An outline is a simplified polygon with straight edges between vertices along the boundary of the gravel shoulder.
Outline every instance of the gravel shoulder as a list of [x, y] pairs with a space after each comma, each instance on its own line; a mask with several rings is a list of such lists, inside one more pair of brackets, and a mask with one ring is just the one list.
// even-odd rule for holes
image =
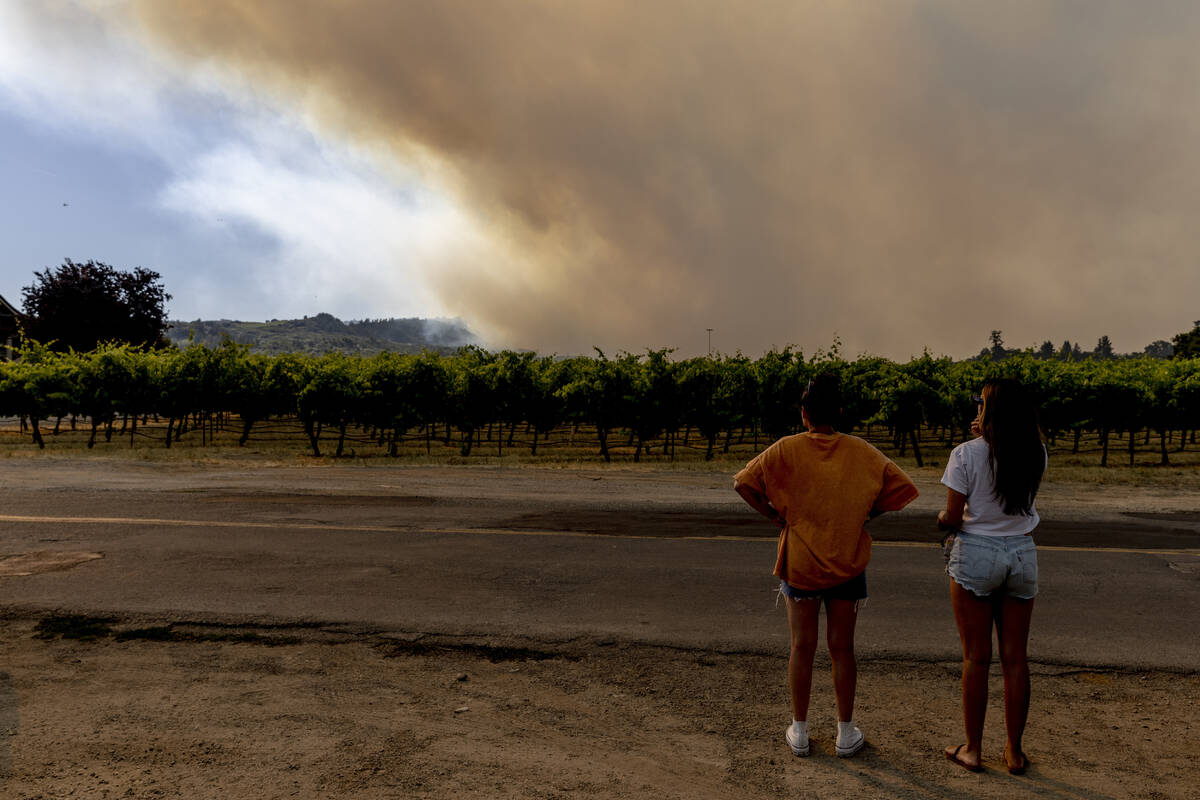
[[785, 713], [783, 657], [631, 646], [616, 642], [548, 643], [329, 630], [155, 625], [151, 619], [113, 627], [143, 638], [39, 639], [29, 621], [11, 620], [0, 626], [6, 669], [0, 676], [0, 759], [6, 797], [244, 797], [753, 798], [757, 797], [1192, 798], [1200, 779], [1200, 677], [1036, 668], [1027, 748], [1035, 766], [1022, 778], [1006, 775], [1000, 755], [1003, 736], [999, 698], [993, 695], [986, 735], [985, 773], [970, 775], [941, 758], [941, 747], [959, 740], [956, 663], [876, 662], [862, 664], [857, 715], [870, 746], [855, 759], [838, 759], [832, 754], [833, 698], [824, 674], [815, 681], [812, 718], [814, 754], [797, 760], [781, 742]]

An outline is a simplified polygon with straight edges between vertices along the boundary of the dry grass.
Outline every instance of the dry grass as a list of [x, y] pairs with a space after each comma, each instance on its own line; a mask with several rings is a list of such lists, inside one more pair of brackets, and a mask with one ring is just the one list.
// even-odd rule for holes
[[[117, 426], [110, 441], [101, 432], [93, 449], [86, 446], [91, 430], [81, 423], [73, 430], [65, 419], [55, 435], [52, 424], [42, 428], [46, 449], [39, 449], [14, 419], [0, 420], [0, 458], [32, 458], [61, 457], [125, 461], [318, 466], [333, 463], [350, 463], [370, 467], [454, 465], [588, 469], [735, 472], [768, 443], [767, 437], [734, 436], [727, 442], [719, 438], [712, 460], [705, 460], [706, 443], [697, 433], [677, 437], [672, 458], [661, 438], [650, 443], [637, 462], [628, 432], [614, 431], [609, 440], [611, 463], [603, 460], [594, 428], [563, 426], [539, 442], [536, 456], [531, 453], [532, 435], [519, 426], [509, 447], [507, 431], [484, 431], [468, 456], [461, 455], [461, 436], [456, 430], [448, 443], [443, 436], [428, 440], [417, 432], [398, 444], [396, 457], [389, 456], [387, 447], [360, 430], [348, 431], [341, 458], [334, 458], [338, 432], [326, 430], [321, 435], [322, 458], [314, 458], [303, 430], [295, 420], [274, 420], [256, 425], [247, 444], [239, 448], [240, 424], [235, 418], [214, 432], [190, 430], [169, 448], [164, 446], [166, 424], [153, 422], [139, 426], [133, 435]], [[1188, 441], [1180, 452], [1177, 439], [1169, 443], [1169, 466], [1160, 466], [1159, 440], [1153, 436], [1147, 444], [1144, 434], [1134, 437], [1134, 466], [1129, 466], [1128, 440], [1115, 434], [1110, 441], [1107, 467], [1100, 467], [1101, 449], [1097, 435], [1082, 436], [1076, 453], [1072, 439], [1059, 440], [1051, 449], [1051, 471], [1046, 478], [1058, 484], [1144, 486], [1200, 491], [1200, 445]], [[883, 428], [858, 432], [912, 474], [938, 479], [951, 446], [925, 432], [921, 444], [924, 466], [918, 467], [909, 447], [902, 452]]]

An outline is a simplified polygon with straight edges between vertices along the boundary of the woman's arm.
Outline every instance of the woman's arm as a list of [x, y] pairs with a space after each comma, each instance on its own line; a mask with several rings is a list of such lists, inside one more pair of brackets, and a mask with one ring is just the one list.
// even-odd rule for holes
[[946, 507], [938, 513], [937, 522], [939, 529], [946, 530], [958, 530], [962, 525], [965, 506], [966, 496], [952, 489], [947, 489], [947, 502]]
[[776, 508], [772, 506], [768, 498], [750, 485], [735, 481], [734, 489], [745, 501], [749, 505], [765, 517], [781, 528], [786, 526], [786, 521]]

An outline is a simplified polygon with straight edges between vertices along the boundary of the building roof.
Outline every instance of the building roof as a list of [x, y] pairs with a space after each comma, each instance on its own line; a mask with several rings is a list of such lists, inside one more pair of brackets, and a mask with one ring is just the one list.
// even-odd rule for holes
[[[17, 322], [25, 316], [0, 295], [0, 340], [16, 334], [17, 330]], [[0, 344], [4, 344], [1, 340]]]

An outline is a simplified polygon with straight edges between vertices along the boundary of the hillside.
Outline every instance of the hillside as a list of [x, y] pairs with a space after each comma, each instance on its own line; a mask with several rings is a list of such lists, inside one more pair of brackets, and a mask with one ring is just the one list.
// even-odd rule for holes
[[176, 346], [187, 346], [189, 338], [208, 346], [216, 347], [227, 337], [236, 343], [249, 345], [254, 351], [269, 354], [294, 353], [317, 354], [338, 351], [349, 354], [371, 355], [384, 351], [417, 353], [427, 350], [450, 354], [459, 347], [477, 342], [474, 336], [460, 321], [411, 318], [400, 318], [343, 322], [327, 313], [299, 319], [256, 322], [221, 320], [171, 321], [167, 336]]

